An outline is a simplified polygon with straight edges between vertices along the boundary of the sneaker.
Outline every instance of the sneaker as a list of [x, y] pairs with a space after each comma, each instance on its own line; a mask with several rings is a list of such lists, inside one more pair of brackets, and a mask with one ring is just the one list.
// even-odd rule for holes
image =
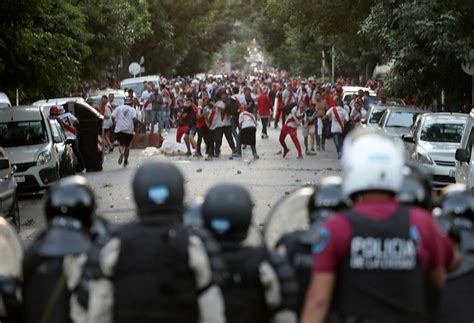
[[189, 151], [185, 153], [185, 156], [190, 156], [193, 154]]
[[86, 174], [87, 172], [85, 168], [81, 171], [82, 174]]
[[298, 154], [297, 159], [303, 159], [303, 155], [299, 155]]
[[123, 166], [123, 167], [127, 167], [129, 164], [129, 162], [128, 161], [124, 161]]
[[313, 153], [315, 153], [315, 149], [313, 147], [310, 151]]
[[321, 147], [319, 144], [317, 147], [317, 151], [320, 152], [321, 151]]
[[122, 163], [124, 156], [123, 154], [120, 154], [120, 156], [118, 160], [118, 163], [119, 165], [122, 164]]
[[338, 155], [338, 159], [340, 160], [342, 156], [342, 153], [339, 152]]
[[207, 156], [205, 159], [205, 161], [212, 161], [213, 159], [213, 157], [211, 156]]
[[242, 158], [241, 154], [235, 153], [233, 153], [232, 156], [232, 158]]
[[289, 149], [284, 149], [283, 154], [283, 158], [285, 158], [289, 152], [291, 150]]
[[197, 153], [197, 151], [194, 155], [194, 157], [199, 157], [197, 158], [203, 157], [201, 153]]
[[261, 136], [261, 139], [265, 139], [265, 135], [263, 133]]
[[252, 157], [254, 157], [254, 160], [258, 160], [260, 158], [258, 154], [256, 154]]

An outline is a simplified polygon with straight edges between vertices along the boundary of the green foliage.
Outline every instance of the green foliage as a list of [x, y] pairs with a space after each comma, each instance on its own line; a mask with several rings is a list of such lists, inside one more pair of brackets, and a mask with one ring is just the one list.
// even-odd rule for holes
[[244, 67], [247, 63], [246, 58], [248, 58], [249, 54], [247, 50], [248, 46], [247, 42], [242, 42], [234, 43], [230, 51], [230, 61], [232, 65], [232, 69], [244, 70], [243, 69]]
[[474, 4], [468, 5], [463, 1], [454, 1], [449, 3], [441, 1], [391, 1], [384, 3], [380, 2], [372, 8], [371, 13], [367, 18], [362, 26], [362, 35], [378, 48], [385, 61], [393, 60], [394, 64], [389, 80], [390, 87], [397, 94], [407, 94], [413, 97], [420, 103], [429, 104], [435, 98], [439, 98], [441, 90], [446, 90], [448, 106], [458, 109], [459, 99], [464, 93], [469, 92], [469, 78], [461, 70], [460, 66], [469, 48], [473, 46], [472, 32], [474, 25], [472, 18], [474, 14]]

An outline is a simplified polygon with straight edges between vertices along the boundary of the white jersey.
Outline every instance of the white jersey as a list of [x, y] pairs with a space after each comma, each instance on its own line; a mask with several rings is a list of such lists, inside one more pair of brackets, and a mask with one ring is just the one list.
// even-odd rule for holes
[[[289, 127], [292, 128], [297, 128], [297, 122], [295, 121], [300, 121], [301, 122], [305, 117], [305, 112], [301, 112], [298, 106], [296, 106], [291, 110], [291, 114], [289, 114], [285, 124]], [[293, 115], [295, 115], [297, 119], [297, 120], [294, 119]]]
[[255, 115], [246, 111], [244, 111], [240, 113], [239, 118], [239, 124], [242, 129], [248, 128], [252, 128], [252, 127], [256, 128], [257, 126], [257, 121]]
[[75, 124], [78, 120], [74, 115], [68, 112], [66, 113], [60, 114], [58, 117], [61, 123], [62, 128], [63, 128], [66, 135], [67, 139], [76, 139], [77, 137], [77, 131], [75, 127]]
[[133, 121], [136, 117], [136, 110], [130, 106], [126, 105], [121, 105], [112, 112], [112, 116], [116, 121], [115, 130], [115, 134], [120, 132], [130, 134], [134, 134], [134, 125]]
[[[326, 114], [331, 120], [331, 133], [341, 133], [343, 132], [344, 124], [349, 121], [349, 116], [346, 110], [339, 106], [337, 107], [333, 107], [328, 110]], [[334, 111], [337, 111], [337, 115], [339, 116], [339, 121], [336, 116], [336, 112]]]

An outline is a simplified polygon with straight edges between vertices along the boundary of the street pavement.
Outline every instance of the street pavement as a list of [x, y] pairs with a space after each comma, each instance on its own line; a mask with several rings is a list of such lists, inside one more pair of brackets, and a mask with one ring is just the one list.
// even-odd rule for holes
[[[284, 159], [280, 153], [281, 149], [278, 141], [279, 129], [270, 128], [269, 133], [269, 139], [260, 139], [260, 129], [258, 129], [257, 144], [257, 150], [260, 156], [260, 160], [254, 161], [249, 147], [243, 151], [243, 158], [230, 160], [231, 152], [224, 137], [221, 157], [212, 161], [206, 161], [202, 158], [179, 156], [170, 157], [162, 154], [149, 157], [144, 156], [141, 149], [131, 150], [130, 163], [126, 169], [117, 163], [119, 154], [117, 148], [113, 153], [106, 155], [103, 172], [87, 172], [86, 176], [96, 193], [98, 206], [97, 213], [103, 216], [113, 223], [120, 223], [133, 220], [135, 216], [135, 207], [131, 187], [131, 183], [135, 170], [146, 161], [154, 159], [171, 162], [178, 166], [184, 174], [186, 182], [186, 202], [188, 203], [205, 194], [215, 184], [225, 182], [238, 183], [248, 188], [252, 195], [255, 205], [254, 211], [256, 224], [261, 224], [274, 204], [286, 194], [306, 184], [315, 183], [321, 178], [329, 175], [340, 174], [340, 166], [332, 139], [327, 142], [325, 152], [318, 153], [317, 156], [306, 156], [301, 160], [296, 159], [296, 149], [288, 136], [286, 141], [291, 153]], [[33, 238], [45, 224], [43, 212], [44, 195], [21, 197], [20, 202], [21, 221], [22, 225], [20, 235], [26, 243]], [[168, 138], [175, 138], [175, 130], [168, 133]], [[299, 138], [303, 148], [303, 139], [299, 130]]]

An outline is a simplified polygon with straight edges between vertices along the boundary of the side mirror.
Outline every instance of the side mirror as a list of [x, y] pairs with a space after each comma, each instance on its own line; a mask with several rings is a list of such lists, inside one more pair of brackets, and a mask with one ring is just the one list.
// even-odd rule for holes
[[464, 162], [468, 162], [469, 158], [469, 154], [467, 150], [466, 149], [458, 148], [456, 151], [455, 155], [455, 159], [461, 163]]
[[8, 159], [4, 157], [1, 157], [0, 160], [0, 170], [2, 170], [9, 169], [10, 167], [10, 163]]
[[413, 143], [414, 145], [415, 141], [415, 140], [413, 136], [409, 135], [402, 135], [402, 140], [407, 143]]
[[54, 136], [53, 138], [53, 142], [56, 143], [62, 143], [62, 141], [60, 137], [58, 136]]

